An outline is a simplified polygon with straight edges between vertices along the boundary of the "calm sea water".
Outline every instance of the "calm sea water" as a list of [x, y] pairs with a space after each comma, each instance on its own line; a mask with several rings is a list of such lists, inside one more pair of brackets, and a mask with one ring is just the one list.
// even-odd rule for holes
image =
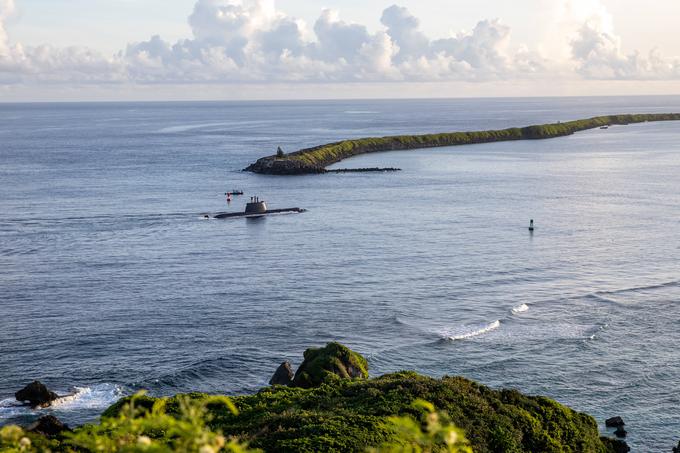
[[[680, 235], [680, 123], [653, 123], [600, 129], [550, 141], [516, 142], [369, 155], [342, 162], [339, 167], [398, 166], [402, 173], [268, 177], [239, 172], [249, 163], [281, 146], [287, 151], [348, 137], [500, 128], [614, 113], [680, 111], [679, 97], [239, 103], [175, 103], [0, 105], [0, 423], [23, 421], [37, 415], [10, 402], [14, 392], [35, 378], [62, 392], [77, 390], [77, 396], [50, 410], [73, 424], [93, 419], [116, 398], [142, 387], [162, 396], [190, 390], [238, 394], [264, 386], [279, 363], [286, 359], [298, 365], [305, 348], [337, 339], [368, 356], [372, 375], [411, 368], [433, 376], [462, 375], [492, 386], [549, 396], [598, 418], [623, 415], [634, 451], [669, 451], [680, 437], [680, 350]], [[304, 207], [309, 212], [253, 220], [203, 221], [201, 213], [241, 209], [250, 194], [267, 200], [271, 208]], [[226, 206], [224, 191], [241, 188], [247, 194]], [[538, 227], [532, 236], [526, 228], [531, 217]]]

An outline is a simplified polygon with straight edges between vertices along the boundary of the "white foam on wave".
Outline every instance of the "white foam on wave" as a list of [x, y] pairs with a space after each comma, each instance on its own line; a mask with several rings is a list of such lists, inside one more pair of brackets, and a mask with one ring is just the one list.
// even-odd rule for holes
[[441, 332], [445, 339], [452, 341], [456, 341], [468, 339], [483, 335], [499, 328], [501, 324], [499, 319], [493, 322], [478, 328], [470, 328], [471, 330], [463, 331], [459, 333], [455, 332]]
[[26, 407], [22, 404], [12, 398], [0, 400], [0, 420], [7, 419], [19, 416], [27, 413]]
[[105, 383], [91, 386], [92, 387], [75, 387], [69, 392], [56, 392], [60, 394], [66, 393], [66, 395], [54, 401], [51, 406], [44, 408], [38, 408], [34, 409], [11, 398], [0, 400], [0, 420], [29, 415], [34, 414], [77, 411], [85, 409], [102, 410], [108, 407], [123, 396], [123, 391], [119, 386], [112, 384]]
[[91, 409], [106, 408], [123, 396], [122, 390], [119, 386], [112, 384], [101, 384], [90, 387], [75, 387], [73, 393], [57, 400], [53, 402], [52, 407], [57, 410], [68, 410]]
[[523, 313], [529, 311], [529, 306], [526, 304], [522, 304], [517, 306], [512, 309], [512, 313], [515, 314]]

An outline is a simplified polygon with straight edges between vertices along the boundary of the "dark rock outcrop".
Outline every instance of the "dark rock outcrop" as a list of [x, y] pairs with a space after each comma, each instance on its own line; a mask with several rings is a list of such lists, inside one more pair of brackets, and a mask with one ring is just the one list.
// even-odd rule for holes
[[39, 419], [28, 427], [27, 431], [43, 435], [47, 437], [54, 437], [65, 431], [72, 431], [68, 426], [52, 415], [48, 415], [39, 418]]
[[626, 453], [630, 452], [630, 448], [626, 442], [621, 440], [608, 437], [601, 437], [601, 441], [605, 446], [607, 452], [614, 453]]
[[287, 158], [279, 158], [275, 156], [270, 156], [259, 159], [244, 170], [247, 171], [261, 174], [278, 175], [299, 175], [306, 174], [325, 173], [326, 170], [322, 167], [318, 167], [311, 165], [309, 165], [300, 160]]
[[622, 426], [618, 426], [614, 433], [617, 437], [621, 438], [625, 438], [627, 434], [627, 432]]
[[626, 424], [620, 416], [616, 416], [610, 418], [605, 421], [605, 425], [608, 427], [618, 427], [623, 426]]
[[368, 364], [365, 358], [359, 354], [338, 343], [332, 342], [321, 348], [313, 348], [307, 349], [304, 353], [304, 360], [298, 369], [293, 380], [293, 386], [305, 388], [316, 387], [323, 383], [343, 379], [368, 378]]
[[281, 364], [276, 371], [272, 377], [269, 382], [270, 385], [282, 385], [286, 386], [291, 385], [293, 381], [294, 375], [291, 364], [287, 361]]
[[15, 397], [18, 401], [27, 402], [33, 407], [48, 407], [54, 400], [58, 399], [58, 395], [54, 392], [50, 391], [45, 385], [38, 381], [34, 381], [21, 390], [15, 393]]
[[373, 172], [394, 172], [401, 171], [401, 169], [392, 167], [381, 168], [377, 167], [370, 167], [368, 168], [352, 168], [338, 169], [326, 170], [326, 173], [352, 173]]

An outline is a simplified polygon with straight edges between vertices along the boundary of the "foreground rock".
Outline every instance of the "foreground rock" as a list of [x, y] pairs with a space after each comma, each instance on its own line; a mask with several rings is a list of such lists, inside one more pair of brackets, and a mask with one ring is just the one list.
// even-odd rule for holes
[[28, 427], [27, 431], [43, 435], [47, 437], [54, 437], [66, 431], [71, 431], [69, 427], [53, 416], [48, 415], [39, 418], [39, 419]]
[[291, 385], [293, 381], [294, 375], [291, 364], [287, 361], [281, 364], [276, 371], [272, 377], [269, 382], [270, 385], [282, 385], [286, 386]]
[[47, 407], [55, 400], [59, 398], [57, 394], [49, 390], [45, 385], [38, 381], [34, 381], [21, 390], [15, 393], [15, 398], [21, 402], [28, 402], [33, 407]]
[[322, 348], [309, 348], [304, 353], [304, 360], [298, 369], [293, 380], [293, 386], [307, 388], [313, 387], [340, 379], [368, 378], [368, 364], [365, 358], [343, 345], [333, 342]]

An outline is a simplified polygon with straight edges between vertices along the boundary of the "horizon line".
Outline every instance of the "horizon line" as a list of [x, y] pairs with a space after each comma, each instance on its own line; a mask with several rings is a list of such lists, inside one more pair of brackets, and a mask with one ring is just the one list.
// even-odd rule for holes
[[112, 104], [155, 103], [159, 104], [166, 103], [254, 103], [303, 102], [328, 102], [351, 101], [435, 101], [458, 100], [489, 100], [512, 99], [581, 99], [585, 98], [594, 99], [627, 98], [647, 98], [680, 97], [680, 92], [670, 94], [656, 94], [594, 95], [547, 95], [525, 96], [455, 96], [433, 97], [428, 96], [420, 97], [340, 97], [318, 98], [292, 98], [288, 99], [278, 98], [267, 98], [261, 99], [257, 98], [245, 99], [215, 99], [211, 100], [201, 99], [189, 99], [179, 100], [168, 99], [162, 100], [154, 99], [146, 100], [142, 99], [138, 100], [50, 100], [5, 101], [0, 100], [0, 105], [49, 104]]

